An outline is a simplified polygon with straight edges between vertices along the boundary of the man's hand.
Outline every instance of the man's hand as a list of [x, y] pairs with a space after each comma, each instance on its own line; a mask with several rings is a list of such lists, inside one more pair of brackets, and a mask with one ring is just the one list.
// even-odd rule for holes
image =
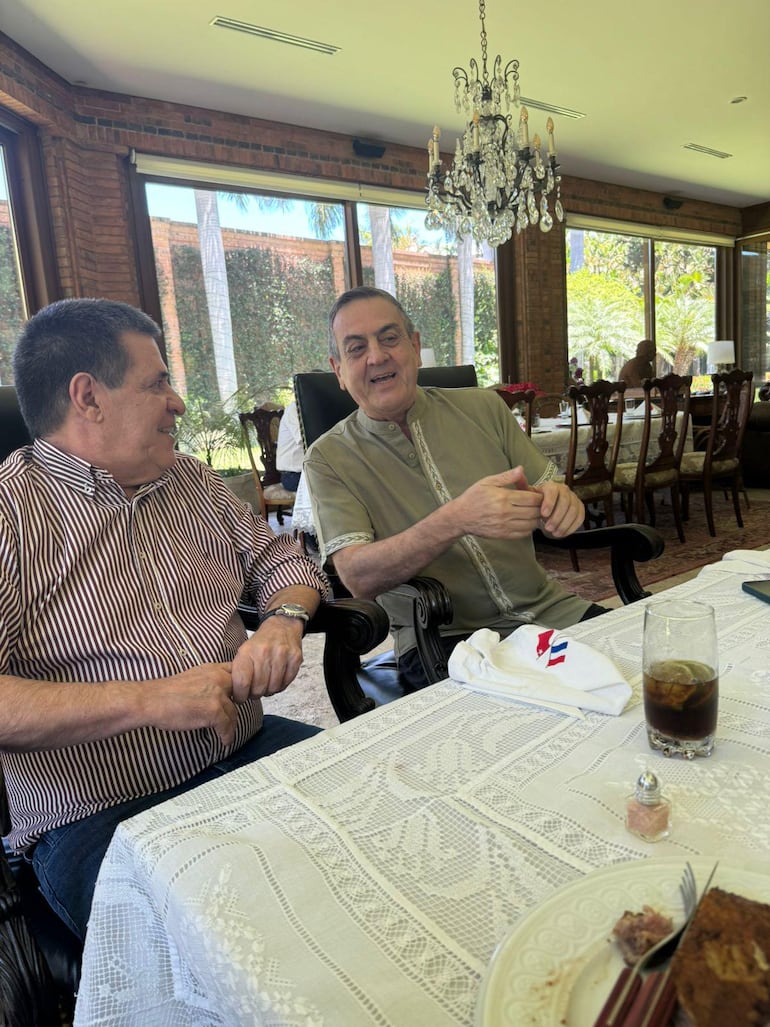
[[303, 659], [301, 641], [304, 622], [282, 616], [273, 616], [264, 622], [254, 634], [241, 646], [232, 664], [233, 695], [236, 702], [243, 702], [250, 698], [275, 694], [284, 690], [297, 675]]
[[563, 483], [549, 481], [535, 488], [542, 494], [541, 515], [541, 525], [544, 532], [554, 538], [562, 538], [574, 532], [585, 522], [585, 508], [583, 502]]
[[172, 677], [138, 684], [134, 686], [140, 688], [146, 697], [147, 709], [146, 723], [158, 728], [172, 731], [191, 730], [202, 728], [212, 728], [225, 746], [231, 744], [234, 738], [237, 717], [233, 699], [233, 682], [230, 664], [209, 663], [190, 669]]
[[528, 536], [541, 525], [543, 495], [539, 491], [530, 489], [522, 468], [518, 467], [501, 473], [483, 478], [470, 487], [453, 502], [465, 535], [472, 534], [482, 538], [514, 539]]

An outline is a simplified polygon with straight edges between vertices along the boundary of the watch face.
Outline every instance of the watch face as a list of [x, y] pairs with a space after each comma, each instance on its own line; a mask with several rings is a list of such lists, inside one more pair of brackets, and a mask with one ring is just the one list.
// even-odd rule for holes
[[297, 604], [289, 603], [284, 603], [278, 608], [280, 612], [287, 616], [300, 618], [306, 621], [309, 619], [309, 613], [305, 608]]

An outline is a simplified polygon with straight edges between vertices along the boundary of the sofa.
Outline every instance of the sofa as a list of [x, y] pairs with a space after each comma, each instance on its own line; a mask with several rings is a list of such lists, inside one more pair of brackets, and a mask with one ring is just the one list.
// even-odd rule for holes
[[744, 484], [751, 487], [770, 488], [770, 389], [763, 387], [760, 391], [760, 399], [751, 407], [744, 438], [741, 462]]

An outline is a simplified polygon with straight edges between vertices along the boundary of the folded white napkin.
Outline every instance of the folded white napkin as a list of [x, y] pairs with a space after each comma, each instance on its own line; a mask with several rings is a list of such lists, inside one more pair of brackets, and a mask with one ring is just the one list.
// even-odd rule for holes
[[569, 638], [555, 630], [535, 625], [524, 625], [501, 641], [498, 633], [488, 629], [479, 629], [466, 641], [458, 643], [449, 658], [448, 671], [451, 679], [475, 691], [512, 698], [536, 705], [559, 708], [576, 716], [581, 708], [616, 716], [622, 712], [633, 690], [611, 660], [587, 645]]
[[753, 577], [770, 576], [770, 550], [757, 551], [753, 550], [736, 550], [725, 553], [720, 561], [705, 565], [698, 574], [698, 578], [712, 576], [716, 574], [738, 574]]

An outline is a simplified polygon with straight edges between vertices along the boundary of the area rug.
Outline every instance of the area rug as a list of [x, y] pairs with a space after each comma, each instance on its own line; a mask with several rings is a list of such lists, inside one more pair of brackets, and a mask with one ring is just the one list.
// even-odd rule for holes
[[[656, 560], [636, 565], [639, 581], [645, 586], [719, 560], [724, 553], [737, 549], [753, 549], [770, 544], [770, 503], [752, 499], [751, 508], [747, 510], [743, 498], [741, 504], [744, 528], [737, 527], [731, 500], [725, 500], [721, 492], [714, 495], [714, 508], [717, 537], [709, 536], [702, 495], [691, 495], [689, 520], [685, 524], [685, 544], [679, 543], [670, 504], [656, 503], [656, 527], [665, 538], [665, 551]], [[547, 571], [567, 588], [584, 598], [597, 602], [616, 594], [611, 574], [608, 551], [578, 553], [580, 569], [577, 573], [572, 569], [569, 552], [544, 547], [538, 547], [538, 558]]]

